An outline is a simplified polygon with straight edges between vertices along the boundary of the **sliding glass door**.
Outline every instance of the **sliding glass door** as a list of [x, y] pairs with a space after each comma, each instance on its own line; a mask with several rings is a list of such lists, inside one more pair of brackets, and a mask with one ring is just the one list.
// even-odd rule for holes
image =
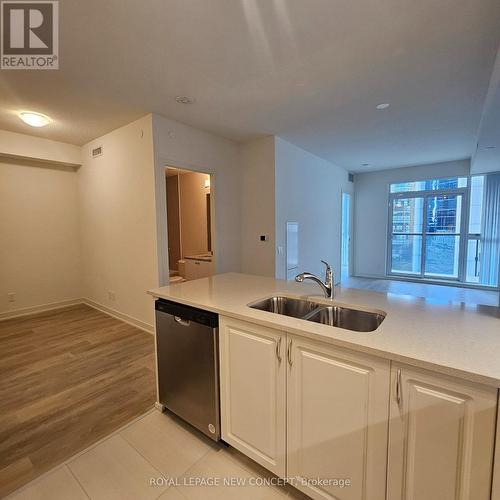
[[391, 219], [392, 233], [390, 237], [391, 259], [391, 272], [401, 274], [419, 276], [422, 274], [422, 253], [423, 231], [423, 217], [424, 197], [397, 197], [392, 199], [391, 210]]
[[404, 193], [392, 195], [390, 205], [390, 218], [391, 230], [389, 236], [389, 268], [391, 273], [395, 274], [433, 279], [447, 279], [458, 280], [462, 278], [461, 273], [464, 251], [464, 241], [462, 236], [464, 229], [464, 200], [465, 192], [455, 190], [447, 193], [421, 193], [416, 194]]
[[463, 194], [455, 194], [453, 195], [438, 195], [426, 196], [426, 215], [425, 224], [426, 228], [425, 241], [425, 253], [424, 276], [431, 278], [459, 279], [459, 275], [462, 252], [461, 246]]

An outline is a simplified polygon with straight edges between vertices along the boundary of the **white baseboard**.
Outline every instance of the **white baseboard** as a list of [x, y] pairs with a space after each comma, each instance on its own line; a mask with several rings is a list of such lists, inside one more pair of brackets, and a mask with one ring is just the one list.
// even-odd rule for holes
[[45, 304], [9, 311], [0, 312], [0, 321], [43, 313], [71, 307], [80, 304], [85, 304], [108, 315], [116, 318], [151, 334], [154, 334], [154, 326], [113, 309], [87, 298], [77, 298], [53, 303]]
[[162, 413], [166, 410], [166, 407], [157, 401], [154, 404], [155, 408]]
[[80, 298], [76, 299], [72, 299], [51, 303], [45, 304], [19, 309], [8, 311], [0, 312], [0, 321], [26, 316], [33, 315], [40, 313], [51, 311], [59, 309], [62, 309], [83, 303], [83, 299]]
[[89, 306], [102, 312], [134, 326], [150, 334], [154, 334], [154, 326], [128, 315], [116, 310], [103, 305], [90, 299], [86, 298], [82, 298], [81, 302]]

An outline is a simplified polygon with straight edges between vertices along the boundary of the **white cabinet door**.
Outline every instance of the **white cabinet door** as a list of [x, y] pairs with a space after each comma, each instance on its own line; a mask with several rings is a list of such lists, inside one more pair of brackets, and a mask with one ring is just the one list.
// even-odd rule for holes
[[489, 500], [490, 495], [497, 398], [496, 389], [470, 383], [466, 381], [404, 366], [392, 365], [392, 390], [390, 418], [388, 478], [388, 500]]
[[220, 364], [221, 398], [221, 417], [222, 439], [277, 475], [285, 478], [286, 394], [286, 362], [284, 353], [286, 345], [286, 334], [249, 323], [220, 317]]
[[[294, 478], [294, 485], [312, 497], [319, 499], [360, 500], [381, 500], [385, 498], [386, 482], [388, 407], [390, 372], [390, 362], [380, 359], [289, 335], [290, 356], [288, 370], [288, 477]], [[349, 486], [336, 484], [335, 480], [351, 481]], [[313, 484], [316, 479], [324, 483]]]

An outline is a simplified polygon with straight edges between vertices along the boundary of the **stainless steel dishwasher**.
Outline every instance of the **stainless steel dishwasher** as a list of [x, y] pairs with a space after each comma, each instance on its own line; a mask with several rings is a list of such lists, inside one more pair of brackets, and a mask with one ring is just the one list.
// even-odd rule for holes
[[156, 316], [156, 335], [158, 368], [159, 402], [171, 411], [215, 441], [220, 440], [219, 376], [218, 353], [218, 315], [216, 314], [162, 299], [158, 299], [155, 304]]

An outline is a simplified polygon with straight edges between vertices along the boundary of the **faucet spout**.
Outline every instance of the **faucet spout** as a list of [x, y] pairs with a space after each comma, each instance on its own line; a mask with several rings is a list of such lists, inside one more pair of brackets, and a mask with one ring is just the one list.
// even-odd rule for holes
[[322, 289], [325, 297], [332, 299], [334, 298], [334, 281], [332, 269], [328, 263], [322, 261], [326, 266], [326, 277], [324, 282], [317, 276], [313, 274], [308, 272], [304, 272], [299, 274], [295, 277], [295, 281], [302, 283], [306, 280], [310, 280], [316, 282]]

